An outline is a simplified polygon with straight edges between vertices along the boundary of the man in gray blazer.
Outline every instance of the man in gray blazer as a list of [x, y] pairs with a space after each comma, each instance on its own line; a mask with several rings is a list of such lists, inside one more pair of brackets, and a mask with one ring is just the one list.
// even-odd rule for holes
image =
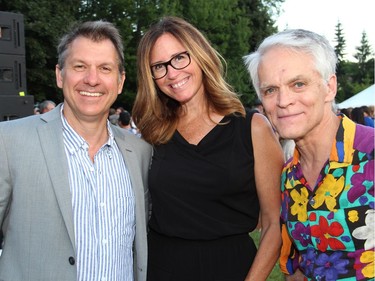
[[4, 236], [3, 250], [0, 259], [0, 280], [25, 281], [105, 280], [110, 281], [146, 280], [147, 254], [146, 226], [148, 215], [148, 198], [147, 177], [152, 151], [151, 146], [137, 137], [109, 124], [107, 117], [110, 107], [122, 91], [125, 77], [122, 41], [117, 29], [107, 21], [84, 22], [62, 38], [58, 48], [58, 63], [56, 70], [57, 85], [63, 90], [64, 102], [48, 113], [0, 123], [0, 223]]

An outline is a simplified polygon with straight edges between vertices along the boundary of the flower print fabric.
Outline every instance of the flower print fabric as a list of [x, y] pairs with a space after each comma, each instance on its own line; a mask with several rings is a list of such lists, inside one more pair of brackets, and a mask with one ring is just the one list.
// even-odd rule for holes
[[285, 165], [282, 174], [282, 205], [281, 214], [283, 245], [280, 258], [280, 267], [285, 274], [293, 274], [298, 267], [309, 280], [329, 281], [374, 280], [375, 246], [374, 173], [374, 129], [356, 124], [346, 117], [340, 114], [341, 122], [332, 148], [330, 157], [322, 169], [316, 187], [310, 187], [305, 181], [299, 161], [299, 154], [296, 149], [294, 155]]

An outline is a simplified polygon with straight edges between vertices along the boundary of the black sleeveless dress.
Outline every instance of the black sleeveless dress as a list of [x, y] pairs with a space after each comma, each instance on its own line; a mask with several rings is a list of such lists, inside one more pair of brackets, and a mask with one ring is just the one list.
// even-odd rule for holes
[[156, 146], [149, 176], [149, 186], [152, 203], [152, 213], [149, 224], [148, 246], [149, 250], [148, 269], [148, 281], [225, 281], [243, 281], [251, 265], [256, 253], [256, 248], [248, 233], [254, 230], [258, 224], [259, 204], [255, 184], [253, 151], [250, 124], [254, 111], [247, 111], [246, 118], [231, 115], [223, 118], [224, 125], [217, 125], [204, 137], [198, 145], [191, 145], [176, 131], [170, 142], [164, 145]]

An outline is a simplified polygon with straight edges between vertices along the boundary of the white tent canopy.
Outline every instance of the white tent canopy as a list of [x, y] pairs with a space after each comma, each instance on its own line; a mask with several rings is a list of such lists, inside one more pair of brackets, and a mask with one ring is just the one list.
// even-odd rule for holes
[[337, 105], [339, 109], [348, 108], [353, 108], [363, 106], [367, 106], [374, 105], [375, 103], [375, 85], [372, 85], [348, 99], [338, 104]]

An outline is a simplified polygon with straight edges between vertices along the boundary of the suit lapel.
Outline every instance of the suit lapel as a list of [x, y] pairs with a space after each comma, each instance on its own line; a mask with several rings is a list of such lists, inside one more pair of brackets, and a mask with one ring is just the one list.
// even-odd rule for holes
[[140, 165], [136, 156], [133, 151], [133, 148], [131, 144], [131, 138], [129, 138], [125, 141], [126, 136], [121, 135], [114, 131], [115, 140], [122, 154], [127, 168], [129, 172], [133, 190], [135, 195], [136, 204], [138, 204], [137, 207], [144, 208], [144, 206], [140, 206], [145, 201], [141, 199], [144, 197], [143, 190], [140, 186], [142, 186], [141, 180], [142, 178], [141, 172]]
[[46, 123], [37, 128], [42, 148], [46, 161], [47, 168], [52, 182], [52, 188], [53, 188], [70, 238], [73, 246], [75, 249], [75, 241], [73, 216], [72, 205], [72, 199], [69, 184], [68, 165], [64, 147], [62, 131], [62, 124], [60, 118], [60, 106], [54, 110], [53, 114], [49, 115], [50, 118], [45, 119]]

